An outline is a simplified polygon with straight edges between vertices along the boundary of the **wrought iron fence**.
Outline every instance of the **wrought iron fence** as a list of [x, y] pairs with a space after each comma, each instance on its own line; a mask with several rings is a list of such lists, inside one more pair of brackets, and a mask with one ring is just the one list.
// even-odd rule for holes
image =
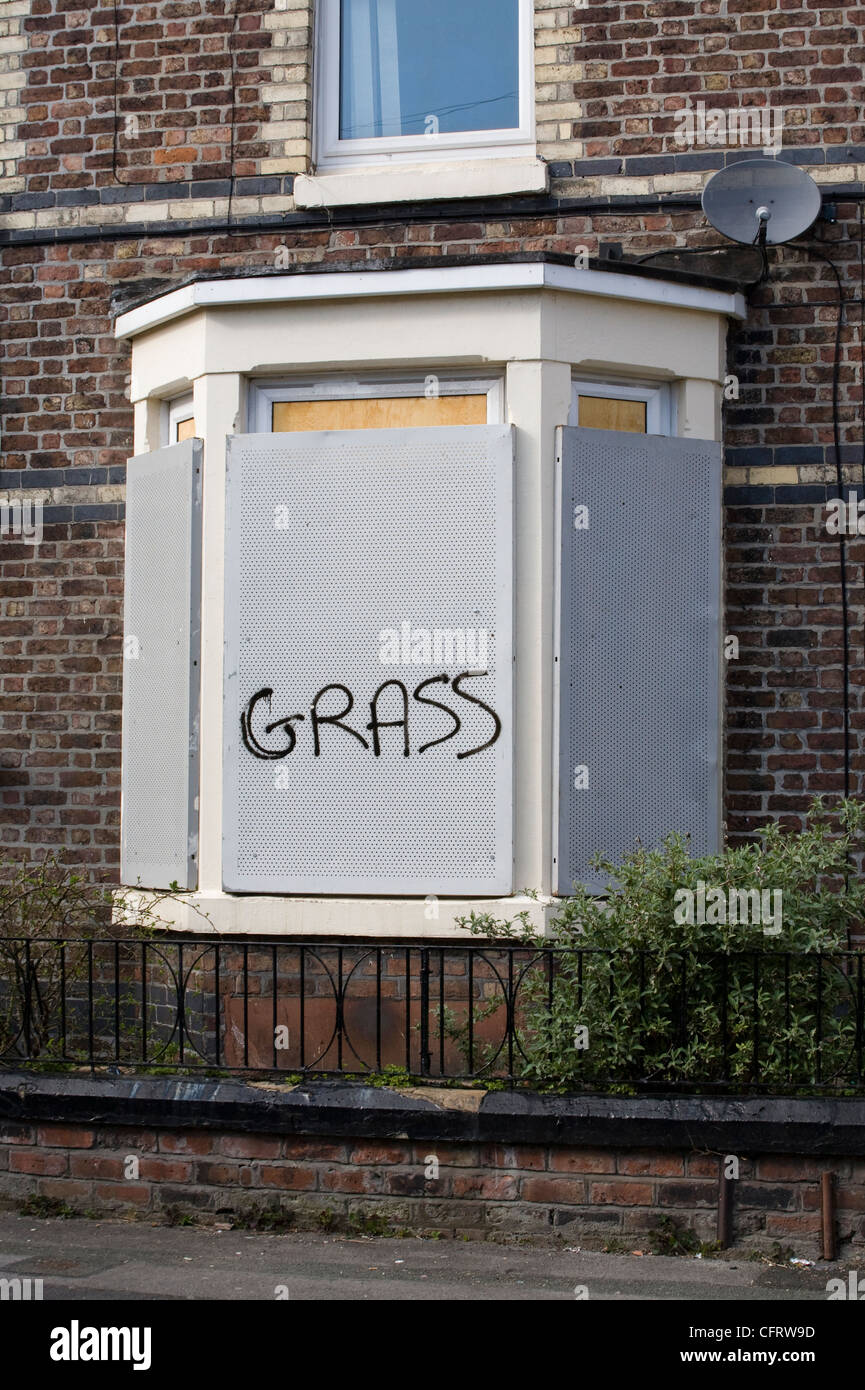
[[278, 1074], [301, 1078], [345, 1075], [554, 1085], [569, 1089], [633, 1088], [779, 1092], [818, 1089], [856, 1093], [865, 1091], [862, 953], [798, 954], [776, 950], [723, 953], [619, 951], [526, 944], [378, 945], [169, 937], [143, 940], [0, 939], [0, 1064]]

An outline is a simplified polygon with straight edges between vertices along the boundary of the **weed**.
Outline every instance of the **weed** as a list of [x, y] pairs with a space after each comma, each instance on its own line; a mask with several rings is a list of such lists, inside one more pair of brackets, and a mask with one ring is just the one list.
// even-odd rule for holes
[[688, 1228], [679, 1226], [671, 1217], [665, 1215], [661, 1218], [658, 1226], [648, 1232], [649, 1247], [654, 1255], [690, 1256], [701, 1250], [701, 1243], [695, 1233]]
[[238, 1229], [262, 1232], [278, 1233], [283, 1232], [291, 1228], [294, 1222], [294, 1215], [291, 1211], [278, 1207], [270, 1207], [258, 1206], [249, 1208], [233, 1217], [233, 1226]]
[[42, 1219], [51, 1219], [55, 1218], [70, 1219], [78, 1215], [75, 1209], [60, 1199], [38, 1194], [32, 1194], [24, 1200], [19, 1209], [21, 1215], [36, 1217]]

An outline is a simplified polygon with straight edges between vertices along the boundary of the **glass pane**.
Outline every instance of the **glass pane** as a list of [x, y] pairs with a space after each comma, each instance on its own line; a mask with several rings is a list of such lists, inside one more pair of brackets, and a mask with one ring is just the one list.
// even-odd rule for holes
[[274, 402], [272, 409], [272, 428], [274, 432], [317, 430], [334, 430], [480, 424], [487, 422], [487, 399], [485, 394], [433, 397], [418, 397]]
[[418, 0], [341, 0], [340, 139], [360, 139], [519, 128], [518, 57], [518, 0], [438, 0], [428, 4]]
[[584, 427], [631, 432], [646, 433], [646, 419], [647, 407], [644, 401], [619, 399], [579, 395], [579, 425]]

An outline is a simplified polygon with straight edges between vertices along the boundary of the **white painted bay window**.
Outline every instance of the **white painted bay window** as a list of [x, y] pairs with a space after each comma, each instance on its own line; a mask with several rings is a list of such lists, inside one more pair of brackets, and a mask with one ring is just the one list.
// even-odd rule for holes
[[[615, 856], [672, 829], [692, 830], [696, 849], [716, 848], [719, 827], [720, 403], [725, 362], [723, 318], [745, 314], [740, 297], [694, 286], [545, 264], [495, 264], [469, 268], [226, 278], [194, 283], [125, 312], [116, 331], [133, 339], [137, 451], [128, 472], [123, 787], [123, 880], [155, 891], [178, 881], [220, 931], [371, 937], [459, 937], [471, 912], [508, 918], [525, 909], [540, 928], [576, 882], [601, 890], [589, 860], [597, 849]], [[176, 401], [169, 447], [158, 446], [163, 405], [190, 379], [195, 399]], [[180, 926], [201, 929], [193, 910]]]

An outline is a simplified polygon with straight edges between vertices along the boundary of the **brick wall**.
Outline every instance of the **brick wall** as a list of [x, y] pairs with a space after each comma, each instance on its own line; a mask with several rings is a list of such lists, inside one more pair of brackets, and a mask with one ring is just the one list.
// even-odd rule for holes
[[[548, 1144], [486, 1144], [261, 1134], [166, 1128], [155, 1129], [6, 1122], [0, 1125], [0, 1202], [13, 1207], [34, 1194], [85, 1212], [163, 1219], [184, 1211], [206, 1221], [275, 1211], [296, 1229], [342, 1229], [374, 1219], [382, 1228], [488, 1239], [524, 1237], [563, 1239], [592, 1249], [617, 1241], [623, 1248], [648, 1250], [646, 1235], [667, 1216], [708, 1243], [716, 1239], [721, 1154], [634, 1148], [627, 1151]], [[865, 1164], [861, 1159], [816, 1160], [793, 1154], [743, 1157], [733, 1189], [733, 1247], [769, 1251], [776, 1242], [810, 1259], [820, 1255], [820, 1178], [823, 1170], [835, 1172], [839, 1253], [853, 1256], [865, 1246]]]
[[[0, 684], [0, 842], [17, 854], [64, 845], [107, 876], [117, 871], [123, 477], [132, 442], [128, 348], [112, 337], [112, 291], [153, 292], [196, 272], [274, 267], [281, 246], [291, 267], [349, 267], [541, 250], [566, 254], [619, 241], [627, 256], [718, 241], [705, 227], [697, 199], [708, 172], [743, 153], [727, 147], [679, 148], [674, 135], [680, 110], [699, 101], [724, 108], [768, 101], [785, 112], [784, 157], [802, 164], [837, 195], [837, 222], [818, 225], [808, 241], [837, 262], [846, 303], [839, 377], [841, 446], [846, 478], [862, 487], [862, 337], [863, 7], [829, 9], [782, 0], [669, 0], [576, 7], [535, 0], [538, 149], [552, 169], [550, 198], [477, 206], [297, 215], [292, 196], [294, 174], [310, 167], [310, 0], [159, 0], [120, 8], [116, 44], [113, 6], [82, 7], [79, 0], [5, 0], [0, 13], [0, 123], [6, 134], [0, 192], [6, 362], [0, 500], [24, 495], [45, 501], [45, 539], [38, 551], [0, 539], [0, 633], [6, 657]], [[832, 387], [837, 293], [832, 268], [799, 244], [772, 252], [770, 279], [752, 294], [748, 321], [731, 335], [729, 370], [739, 378], [740, 398], [726, 402], [728, 631], [740, 637], [741, 656], [728, 670], [727, 819], [734, 835], [746, 835], [769, 817], [797, 817], [810, 793], [843, 787], [838, 547], [817, 530], [821, 502], [834, 491]], [[862, 556], [858, 544], [847, 547], [854, 792], [862, 787]]]
[[[195, 205], [207, 216], [225, 213], [230, 174], [247, 211], [265, 210], [264, 196], [291, 210], [292, 175], [311, 167], [312, 0], [161, 0], [118, 7], [116, 33], [113, 5], [82, 6], [79, 0], [4, 0], [9, 34], [0, 33], [0, 54], [7, 53], [11, 71], [0, 75], [0, 90], [23, 95], [9, 113], [10, 145], [0, 191], [14, 194], [11, 225], [23, 227], [136, 222], [141, 211], [178, 218]], [[583, 197], [700, 191], [706, 171], [722, 166], [727, 145], [684, 148], [675, 137], [682, 108], [703, 99], [712, 108], [768, 106], [784, 111], [784, 143], [794, 161], [819, 169], [822, 182], [841, 184], [864, 177], [865, 139], [862, 112], [865, 8], [855, 5], [833, 8], [781, 0], [679, 0], [640, 5], [624, 0], [583, 7], [535, 0], [535, 93], [538, 153], [551, 163], [556, 192]]]
[[[795, 824], [813, 794], [833, 795], [844, 791], [842, 686], [843, 682], [843, 624], [838, 541], [827, 535], [821, 521], [826, 499], [838, 495], [835, 485], [823, 483], [796, 487], [763, 485], [728, 489], [727, 528], [727, 629], [740, 634], [740, 656], [727, 672], [726, 814], [731, 830], [746, 835], [769, 815]], [[851, 641], [851, 742], [852, 792], [861, 791], [865, 762], [861, 751], [863, 663], [861, 641]], [[846, 546], [850, 602], [857, 615], [862, 612], [865, 541], [859, 539]]]

